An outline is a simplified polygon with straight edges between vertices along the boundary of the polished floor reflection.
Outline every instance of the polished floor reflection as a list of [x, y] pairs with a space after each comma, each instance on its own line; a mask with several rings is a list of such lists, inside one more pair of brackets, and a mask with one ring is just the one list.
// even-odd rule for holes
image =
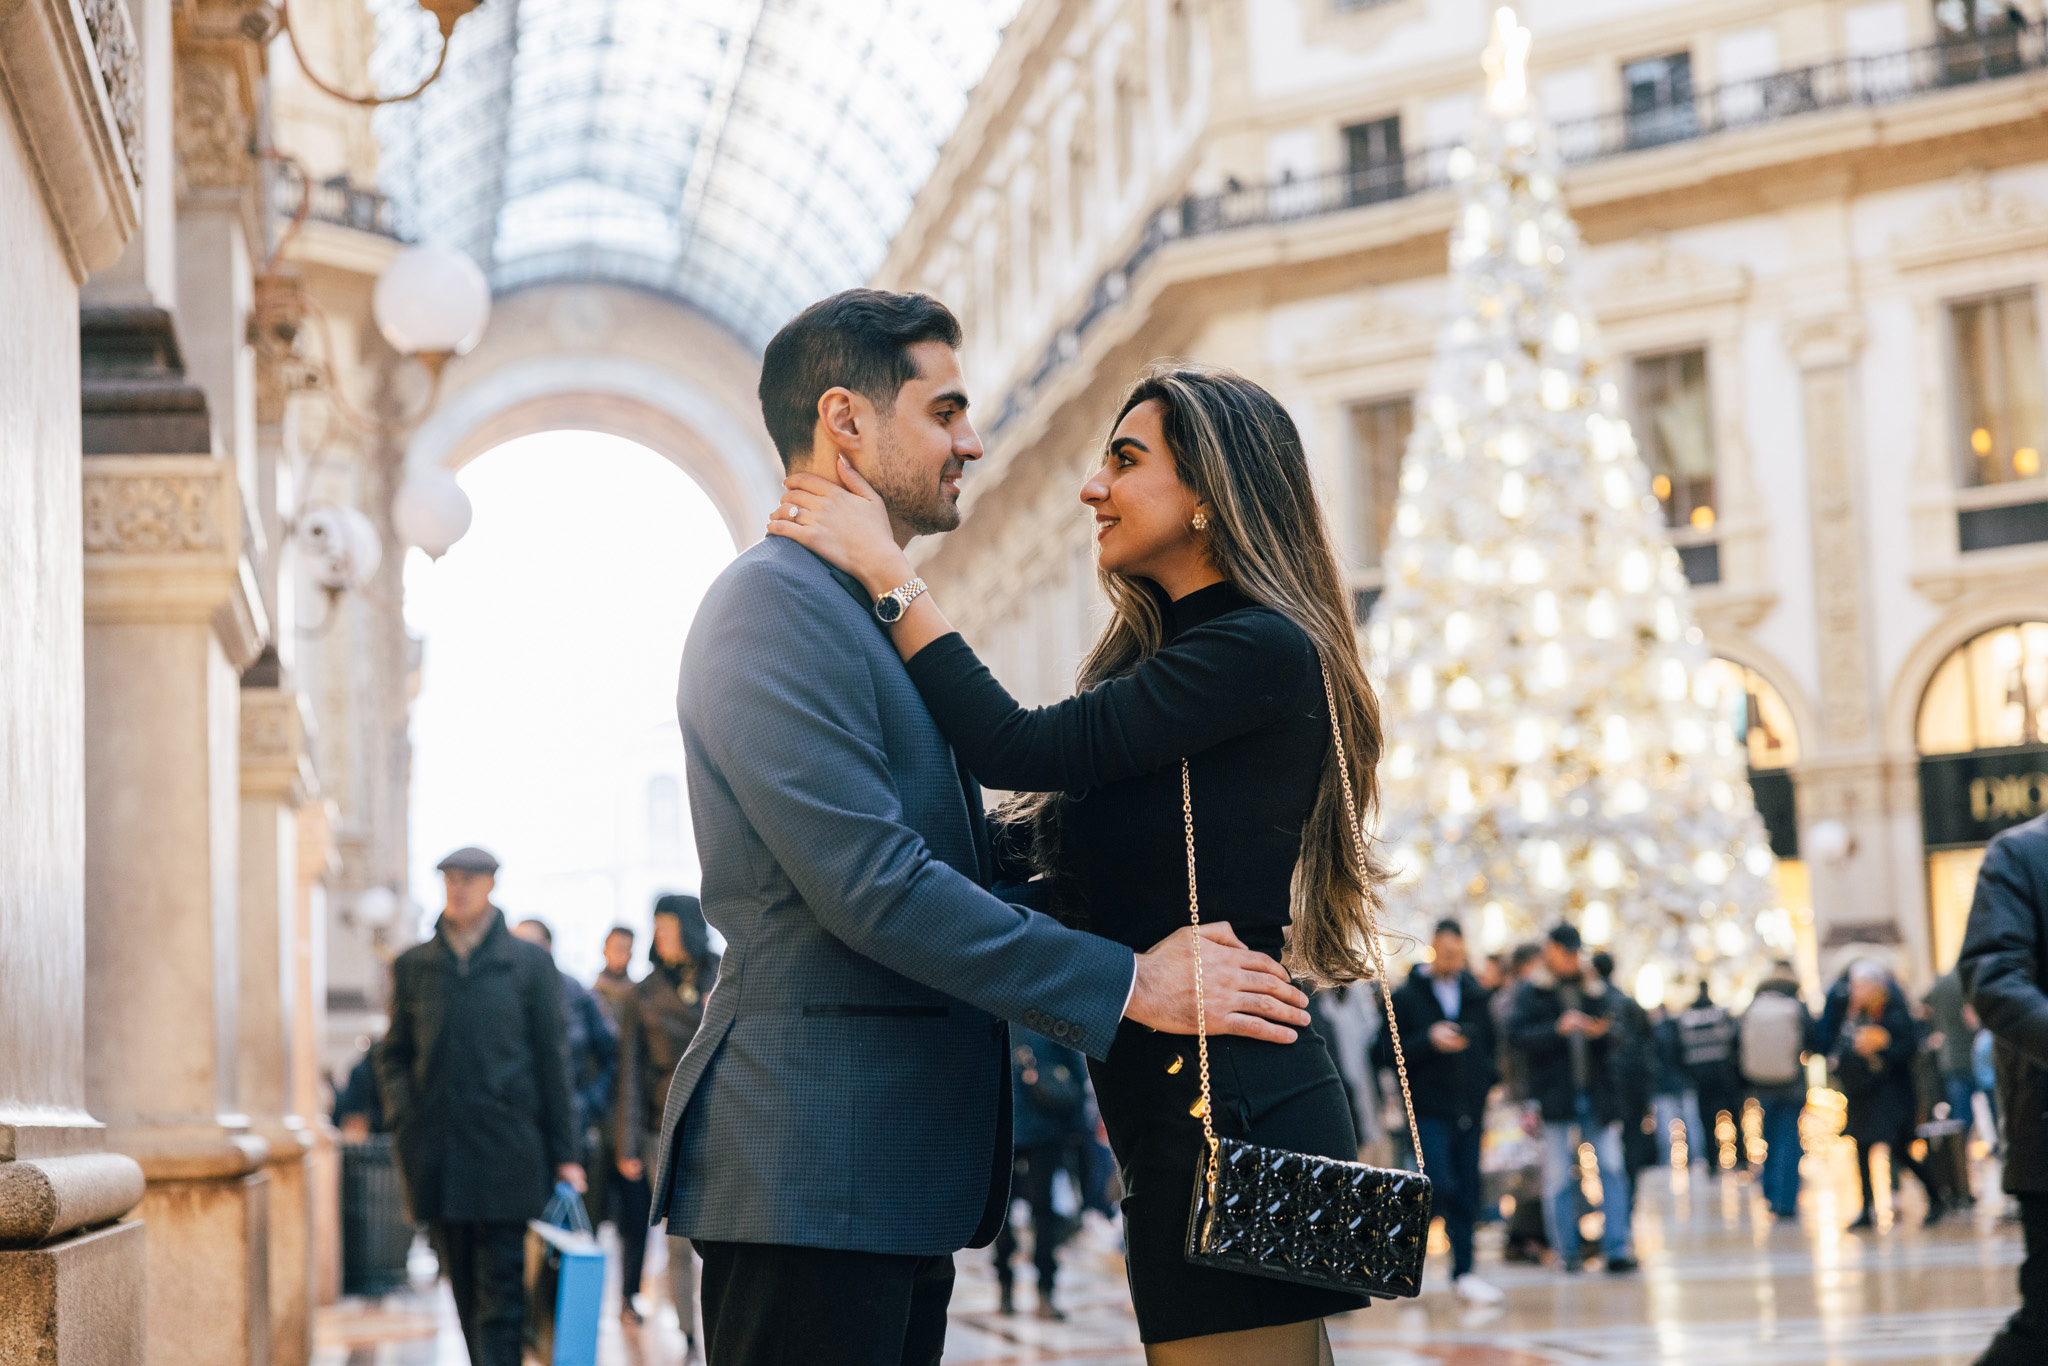
[[[1608, 1363], [1619, 1366], [1841, 1366], [1968, 1366], [2013, 1305], [2021, 1251], [2018, 1226], [2002, 1221], [1994, 1166], [1979, 1164], [1977, 1209], [1926, 1229], [1918, 1227], [1924, 1207], [1910, 1177], [1895, 1218], [1886, 1210], [1873, 1234], [1841, 1231], [1857, 1212], [1854, 1174], [1836, 1159], [1808, 1158], [1809, 1185], [1797, 1223], [1773, 1221], [1744, 1177], [1646, 1175], [1635, 1218], [1643, 1272], [1612, 1280], [1596, 1272], [1574, 1278], [1498, 1262], [1498, 1235], [1483, 1236], [1480, 1272], [1508, 1292], [1503, 1306], [1474, 1310], [1440, 1289], [1398, 1306], [1381, 1306], [1332, 1322], [1339, 1366], [1555, 1366], [1562, 1363]], [[986, 1253], [962, 1253], [946, 1366], [1028, 1366], [1045, 1363], [1139, 1366], [1141, 1360], [1113, 1233], [1093, 1220], [1062, 1253], [1062, 1323], [1038, 1320], [1028, 1267], [1021, 1256], [1017, 1316], [1000, 1316]], [[372, 1305], [354, 1301], [322, 1312], [315, 1366], [461, 1366], [466, 1361], [444, 1287], [433, 1286], [428, 1258], [416, 1293]], [[643, 1328], [625, 1331], [608, 1313], [600, 1360], [607, 1366], [680, 1366], [685, 1357], [672, 1313], [664, 1303]], [[1443, 1285], [1443, 1268], [1432, 1260], [1432, 1282]]]

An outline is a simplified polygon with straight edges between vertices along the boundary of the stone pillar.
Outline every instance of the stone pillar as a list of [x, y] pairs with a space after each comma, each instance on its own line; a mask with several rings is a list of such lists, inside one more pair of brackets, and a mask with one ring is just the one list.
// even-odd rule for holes
[[142, 1199], [142, 1174], [132, 1159], [105, 1152], [105, 1132], [87, 1108], [84, 766], [83, 754], [78, 294], [87, 276], [118, 258], [136, 224], [135, 61], [125, 10], [61, 0], [0, 4], [0, 351], [0, 656], [0, 1362], [56, 1366], [140, 1366], [144, 1353], [145, 1234], [141, 1222], [119, 1220]]
[[311, 1132], [299, 1109], [294, 1083], [300, 993], [298, 835], [297, 809], [315, 796], [299, 697], [281, 688], [249, 685], [254, 669], [242, 682], [240, 738], [239, 1033], [239, 1101], [252, 1129], [269, 1146], [269, 1292], [273, 1366], [303, 1366], [310, 1360], [313, 1298]]
[[[1811, 873], [1823, 978], [1831, 978], [1848, 960], [1867, 954], [1884, 959], [1909, 983], [1926, 975], [1924, 877], [1920, 869], [1916, 756], [1889, 754], [1883, 750], [1878, 682], [1870, 621], [1871, 570], [1860, 494], [1866, 475], [1858, 460], [1857, 358], [1864, 332], [1854, 297], [1844, 291], [1831, 308], [1800, 316], [1788, 326], [1787, 344], [1800, 368], [1815, 609], [1814, 633], [1819, 677], [1819, 733], [1807, 742], [1794, 778], [1802, 826], [1838, 820], [1849, 833], [1848, 853], [1833, 863], [1814, 860]], [[1824, 210], [1807, 217], [1833, 217]]]
[[327, 885], [338, 865], [333, 835], [333, 804], [325, 798], [302, 805], [297, 814], [296, 963], [294, 1006], [292, 1087], [294, 1111], [304, 1119], [313, 1144], [310, 1160], [312, 1195], [312, 1260], [315, 1304], [333, 1304], [340, 1296], [340, 1162], [336, 1131], [328, 1120], [321, 1085], [321, 1066], [326, 1043], [326, 955]]
[[146, 1177], [148, 1361], [154, 1366], [266, 1366], [270, 1359], [267, 1144], [238, 1111], [239, 674], [259, 650], [263, 626], [242, 552], [243, 510], [234, 467], [209, 453], [86, 456], [83, 483], [84, 532], [87, 1102], [108, 1125], [108, 1145], [138, 1160]]

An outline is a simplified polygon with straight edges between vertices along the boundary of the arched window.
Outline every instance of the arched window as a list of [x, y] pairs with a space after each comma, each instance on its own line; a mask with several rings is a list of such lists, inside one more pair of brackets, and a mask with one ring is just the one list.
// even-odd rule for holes
[[675, 776], [664, 774], [650, 778], [647, 788], [646, 808], [649, 862], [664, 863], [680, 860], [682, 850], [682, 807], [680, 786]]
[[1931, 944], [1935, 970], [1943, 971], [1953, 964], [1967, 919], [1985, 843], [1995, 833], [2048, 811], [2048, 621], [2028, 621], [2001, 626], [1978, 635], [1954, 650], [1936, 669], [1922, 695], [1917, 721], [1923, 837], [1927, 864]]
[[1818, 941], [1815, 933], [1809, 877], [1799, 852], [1796, 795], [1790, 771], [1800, 760], [1800, 744], [1791, 709], [1777, 689], [1755, 669], [1718, 657], [1709, 663], [1704, 686], [1746, 750], [1751, 794], [1777, 860], [1775, 875], [1776, 904], [1758, 916], [1757, 929], [1761, 938], [1796, 964], [1801, 981], [1811, 990], [1819, 989]]

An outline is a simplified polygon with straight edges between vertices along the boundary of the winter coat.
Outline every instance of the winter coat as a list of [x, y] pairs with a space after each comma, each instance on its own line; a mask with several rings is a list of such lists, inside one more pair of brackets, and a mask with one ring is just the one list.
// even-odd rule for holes
[[[705, 994], [700, 986], [707, 974], [693, 966], [685, 966], [678, 975], [658, 963], [636, 986], [622, 1016], [620, 1077], [615, 1138], [620, 1159], [644, 1159], [653, 1155], [647, 1145], [658, 1131], [675, 1069], [702, 1022]], [[715, 981], [717, 966], [715, 957], [709, 967], [709, 976]]]
[[[1446, 1019], [1426, 965], [1417, 965], [1392, 997], [1407, 1063], [1416, 1117], [1447, 1121], [1467, 1129], [1483, 1122], [1488, 1093], [1499, 1078], [1491, 996], [1470, 972], [1461, 972], [1459, 1012], [1450, 1022], [1459, 1025], [1470, 1045], [1457, 1052], [1439, 1051], [1428, 1037], [1431, 1026]], [[1390, 1038], [1383, 1032], [1375, 1044], [1375, 1061], [1384, 1068], [1395, 1066]]]
[[1652, 1095], [1657, 1096], [1680, 1096], [1697, 1088], [1686, 1062], [1676, 1014], [1666, 1013], [1651, 1026]]
[[1971, 1054], [1974, 1034], [1962, 1017], [1964, 991], [1958, 970], [1953, 969], [1935, 980], [1923, 1001], [1929, 1010], [1928, 1029], [1942, 1037], [1937, 1052], [1939, 1070], [1944, 1077], [1967, 1078], [1971, 1071]]
[[[1923, 1037], [1900, 992], [1889, 993], [1879, 1019], [1871, 1020], [1844, 1013], [1830, 1062], [1838, 1084], [1847, 1101], [1845, 1134], [1861, 1145], [1909, 1140], [1919, 1107], [1913, 1069]], [[1877, 1024], [1890, 1036], [1884, 1049], [1867, 1058], [1854, 1049], [1856, 1034], [1866, 1024]]]
[[2005, 1128], [2004, 1190], [2018, 1194], [2048, 1194], [2048, 815], [1999, 833], [1988, 843], [1958, 963], [1973, 1006], [1984, 1026], [1993, 1034], [1998, 1097]]
[[1611, 1021], [1608, 1035], [1586, 1039], [1588, 1077], [1585, 1091], [1592, 1103], [1595, 1122], [1602, 1125], [1627, 1119], [1625, 1099], [1610, 1077], [1608, 1063], [1610, 1046], [1626, 1046], [1626, 1033], [1617, 1008], [1619, 995], [1589, 972], [1572, 981], [1562, 982], [1541, 970], [1518, 986], [1509, 1018], [1509, 1042], [1520, 1051], [1525, 1065], [1529, 1097], [1538, 1102], [1544, 1122], [1572, 1122], [1577, 1116], [1570, 1038], [1557, 1032], [1557, 1024], [1567, 1008], [1567, 997], [1575, 987], [1579, 997], [1576, 1008], [1585, 1014]]
[[495, 907], [486, 934], [465, 962], [450, 947], [444, 918], [432, 940], [408, 950], [395, 961], [390, 1031], [376, 1051], [376, 1070], [394, 1139], [410, 1217], [419, 1222], [522, 1222], [541, 1213], [551, 1193], [557, 1166], [578, 1160], [559, 974], [546, 951], [511, 935]]
[[560, 973], [560, 985], [563, 996], [565, 1029], [575, 1105], [574, 1130], [580, 1145], [584, 1144], [590, 1127], [604, 1123], [611, 1112], [619, 1060], [616, 1029], [594, 993], [566, 973]]
[[1013, 1145], [1018, 1150], [1061, 1143], [1089, 1131], [1088, 1070], [1083, 1054], [1020, 1026], [1011, 1025], [1010, 1038], [1013, 1109]]

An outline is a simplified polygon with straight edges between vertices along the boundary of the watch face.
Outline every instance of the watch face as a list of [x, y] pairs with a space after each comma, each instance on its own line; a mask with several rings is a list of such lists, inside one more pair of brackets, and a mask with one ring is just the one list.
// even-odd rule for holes
[[874, 610], [878, 619], [886, 624], [893, 624], [902, 616], [905, 609], [901, 600], [894, 596], [885, 596], [876, 603]]

